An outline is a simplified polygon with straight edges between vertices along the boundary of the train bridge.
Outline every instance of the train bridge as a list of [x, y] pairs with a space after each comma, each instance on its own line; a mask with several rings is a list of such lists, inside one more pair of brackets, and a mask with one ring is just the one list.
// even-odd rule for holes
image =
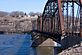
[[42, 16], [39, 16], [36, 23], [37, 27], [37, 28], [32, 30], [33, 39], [33, 43], [32, 46], [37, 46], [44, 42], [45, 40], [49, 38], [53, 39], [53, 41], [55, 41], [61, 44], [61, 41], [66, 37], [75, 37], [76, 36], [80, 38], [82, 37], [82, 0], [48, 0], [44, 8], [44, 10]]

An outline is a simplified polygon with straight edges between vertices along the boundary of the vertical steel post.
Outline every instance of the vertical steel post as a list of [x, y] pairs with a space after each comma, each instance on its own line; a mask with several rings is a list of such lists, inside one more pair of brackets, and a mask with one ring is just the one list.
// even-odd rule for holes
[[82, 4], [82, 0], [80, 0], [81, 5]]
[[73, 35], [74, 32], [74, 4], [73, 0], [72, 1], [72, 37], [74, 34]]
[[60, 19], [61, 26], [62, 34], [63, 36], [65, 34], [64, 25], [64, 19], [62, 13], [63, 15], [62, 11], [61, 7], [62, 8], [61, 0], [58, 0], [58, 6]]
[[52, 33], [53, 24], [52, 18], [52, 16], [50, 20], [51, 28], [50, 26], [51, 30], [50, 32]]
[[42, 17], [40, 17], [40, 31], [42, 31]]
[[36, 25], [35, 30], [39, 30], [38, 27], [38, 21], [39, 17], [38, 17], [35, 22], [36, 22], [35, 27]]
[[80, 35], [82, 38], [82, 0], [80, 0], [80, 5], [81, 3], [80, 10]]
[[66, 31], [68, 36], [69, 33], [69, 28], [68, 24], [69, 26], [68, 17], [68, 1], [67, 4], [67, 31]]
[[41, 31], [43, 31], [43, 18], [42, 16], [41, 24], [42, 26], [41, 27]]

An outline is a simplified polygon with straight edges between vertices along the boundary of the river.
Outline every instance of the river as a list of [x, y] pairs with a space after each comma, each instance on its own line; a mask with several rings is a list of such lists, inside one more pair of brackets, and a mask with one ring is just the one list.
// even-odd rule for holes
[[0, 37], [0, 55], [36, 55], [36, 53], [35, 49], [31, 47], [32, 42], [31, 37], [31, 35], [27, 34], [1, 34]]

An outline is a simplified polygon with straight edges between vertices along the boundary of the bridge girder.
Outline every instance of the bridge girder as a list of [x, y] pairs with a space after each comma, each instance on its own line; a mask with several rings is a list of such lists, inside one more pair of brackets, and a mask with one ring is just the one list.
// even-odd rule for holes
[[[81, 36], [82, 38], [82, 7], [81, 9], [82, 5], [81, 7], [82, 0], [48, 0], [44, 8], [44, 10], [41, 18], [40, 16], [37, 23], [39, 24], [39, 28], [38, 29], [36, 29], [40, 31], [35, 31], [35, 33], [36, 33], [34, 38], [36, 39], [38, 35], [40, 38], [39, 38], [41, 42], [40, 41], [40, 45], [42, 43], [42, 39], [44, 41], [45, 40], [47, 40], [45, 38], [47, 37], [48, 38], [52, 38], [54, 40], [55, 39], [59, 42], [60, 42], [62, 41], [58, 39], [61, 39], [61, 35], [58, 35], [58, 34], [62, 34], [65, 33], [67, 37], [68, 36], [71, 36], [69, 35], [74, 36]], [[43, 35], [44, 36], [47, 36], [44, 38], [44, 40], [43, 39]], [[75, 8], [75, 4], [77, 7], [78, 8]], [[53, 35], [56, 34], [59, 36]], [[76, 13], [78, 14], [75, 14]]]
[[[75, 17], [74, 17], [76, 15], [74, 14], [75, 12], [74, 10], [75, 10], [75, 7], [74, 7], [76, 3], [80, 7], [81, 6], [81, 0], [48, 0], [44, 8], [44, 11], [43, 11], [42, 18], [40, 19], [41, 21], [40, 21], [41, 23], [40, 24], [42, 25], [40, 27], [42, 28], [40, 29], [41, 31], [45, 31], [45, 32], [52, 32], [53, 33], [54, 32], [64, 33], [64, 32], [67, 32], [69, 30], [69, 27], [68, 24], [70, 24], [68, 23], [69, 22], [69, 19], [68, 18], [69, 18], [69, 10], [71, 8], [71, 11], [70, 11], [72, 16], [71, 17], [74, 18], [71, 20], [72, 22], [71, 25], [74, 26], [75, 21], [74, 21]], [[65, 30], [65, 23], [62, 23], [65, 22], [65, 17], [66, 17], [67, 21], [66, 21], [67, 23], [66, 23], [67, 24], [67, 30]], [[60, 3], [59, 4], [61, 5], [58, 5], [58, 1], [60, 1]], [[74, 30], [72, 30], [72, 34]], [[69, 8], [69, 5], [70, 5], [70, 8]], [[78, 13], [80, 10], [78, 10]], [[66, 12], [66, 14], [64, 14]], [[80, 14], [78, 16], [80, 16]], [[59, 7], [59, 6], [61, 6]], [[65, 9], [67, 9], [65, 10]], [[60, 13], [62, 13], [60, 14]], [[73, 29], [73, 27], [72, 28]], [[61, 3], [61, 4], [60, 3]], [[70, 4], [71, 4], [71, 5]], [[67, 16], [67, 17], [66, 17]], [[79, 20], [78, 20], [79, 21]]]

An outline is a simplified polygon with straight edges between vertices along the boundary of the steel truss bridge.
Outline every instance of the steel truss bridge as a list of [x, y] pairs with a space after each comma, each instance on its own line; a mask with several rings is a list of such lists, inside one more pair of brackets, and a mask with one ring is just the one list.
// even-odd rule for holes
[[32, 31], [33, 37], [34, 43], [33, 41], [33, 46], [37, 46], [47, 39], [48, 38], [50, 38], [59, 43], [61, 43], [61, 38], [67, 36], [75, 36], [82, 37], [82, 0], [48, 0], [44, 8], [44, 10], [42, 16], [39, 16], [37, 20], [37, 24], [36, 22], [37, 26], [37, 28], [33, 30]]

